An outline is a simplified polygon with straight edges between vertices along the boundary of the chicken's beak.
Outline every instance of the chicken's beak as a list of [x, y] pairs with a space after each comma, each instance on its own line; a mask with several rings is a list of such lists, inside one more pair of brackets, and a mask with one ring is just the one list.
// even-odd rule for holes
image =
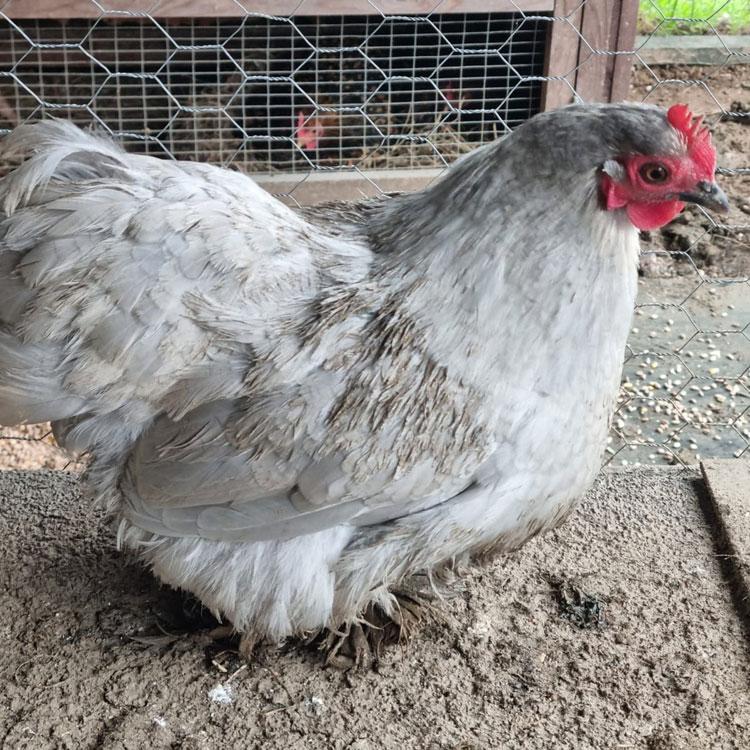
[[681, 201], [694, 203], [715, 211], [726, 212], [729, 210], [729, 204], [727, 196], [716, 183], [705, 181], [698, 182], [694, 191], [681, 193], [678, 195]]

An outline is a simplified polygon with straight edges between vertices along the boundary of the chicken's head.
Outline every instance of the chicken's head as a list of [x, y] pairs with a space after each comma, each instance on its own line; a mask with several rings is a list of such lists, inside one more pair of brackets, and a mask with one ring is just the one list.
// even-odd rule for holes
[[640, 230], [655, 229], [668, 223], [684, 208], [685, 202], [691, 202], [716, 210], [727, 211], [728, 207], [727, 197], [714, 181], [716, 158], [709, 131], [701, 124], [701, 118], [694, 118], [686, 105], [677, 103], [668, 110], [667, 121], [678, 137], [679, 149], [673, 153], [648, 154], [636, 153], [623, 155], [615, 160], [609, 160], [602, 166], [601, 185], [603, 206], [609, 211], [624, 208], [633, 225]]

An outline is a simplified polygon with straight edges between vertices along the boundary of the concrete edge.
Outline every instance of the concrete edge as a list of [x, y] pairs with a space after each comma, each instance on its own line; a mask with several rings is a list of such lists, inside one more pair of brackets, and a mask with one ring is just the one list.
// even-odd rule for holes
[[696, 65], [750, 64], [750, 35], [725, 35], [705, 34], [707, 35], [663, 36], [653, 35], [637, 37], [634, 50], [643, 62], [649, 65], [687, 64]]
[[410, 192], [422, 189], [436, 180], [445, 173], [446, 168], [427, 168], [423, 169], [357, 170], [340, 172], [326, 171], [292, 174], [267, 175], [263, 174], [251, 175], [255, 182], [268, 192], [286, 202], [291, 203], [297, 202], [301, 205], [312, 205], [329, 201], [354, 200], [376, 196], [392, 192]]
[[714, 534], [720, 564], [732, 588], [736, 607], [750, 637], [750, 462], [736, 459], [714, 459], [702, 461], [700, 466], [704, 482], [707, 520]]

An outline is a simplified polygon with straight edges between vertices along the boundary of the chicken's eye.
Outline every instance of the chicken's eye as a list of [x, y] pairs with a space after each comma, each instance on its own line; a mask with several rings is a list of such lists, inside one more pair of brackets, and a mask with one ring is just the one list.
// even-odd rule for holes
[[656, 163], [647, 163], [638, 170], [641, 177], [646, 183], [653, 184], [658, 184], [663, 183], [668, 179], [669, 175], [667, 168], [660, 164]]

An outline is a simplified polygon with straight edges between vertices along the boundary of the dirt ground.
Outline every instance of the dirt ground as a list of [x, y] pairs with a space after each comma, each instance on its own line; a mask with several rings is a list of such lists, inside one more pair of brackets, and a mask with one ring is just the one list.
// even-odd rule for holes
[[266, 652], [259, 662], [245, 667], [231, 651], [222, 653], [199, 632], [186, 633], [179, 598], [158, 586], [140, 566], [114, 550], [112, 535], [65, 474], [3, 472], [0, 478], [4, 509], [0, 524], [4, 562], [0, 576], [0, 678], [4, 709], [0, 714], [0, 746], [15, 749], [231, 748], [369, 750], [412, 748], [467, 750], [474, 748], [646, 748], [650, 750], [715, 750], [750, 747], [749, 650], [695, 497], [696, 472], [678, 468], [605, 474], [573, 517], [558, 531], [531, 542], [520, 552], [469, 572], [450, 600], [437, 604], [444, 617], [425, 626], [408, 645], [388, 651], [378, 670], [360, 674], [323, 668], [320, 653], [294, 644], [282, 653]]

